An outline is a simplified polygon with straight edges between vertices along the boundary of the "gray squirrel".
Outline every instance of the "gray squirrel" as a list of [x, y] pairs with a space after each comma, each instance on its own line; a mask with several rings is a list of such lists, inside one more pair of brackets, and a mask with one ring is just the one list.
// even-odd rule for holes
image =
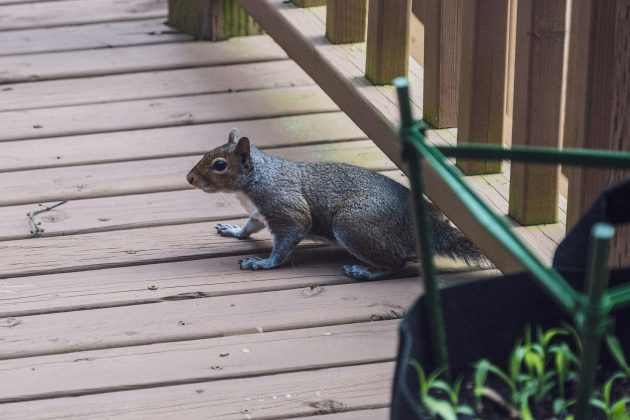
[[[227, 143], [207, 153], [187, 175], [188, 183], [205, 192], [235, 192], [250, 216], [243, 227], [229, 224], [218, 224], [217, 229], [221, 236], [245, 239], [267, 226], [273, 235], [273, 250], [268, 258], [253, 257], [240, 260], [240, 268], [253, 270], [274, 268], [283, 264], [303, 238], [323, 240], [338, 244], [365, 265], [347, 265], [342, 268], [345, 275], [362, 280], [373, 280], [391, 277], [410, 260], [416, 259], [416, 236], [410, 209], [410, 190], [389, 178], [371, 170], [340, 163], [299, 163], [267, 155], [252, 145], [247, 137], [239, 138], [238, 129], [231, 129]], [[463, 260], [470, 264], [486, 262], [485, 256], [438, 210], [430, 206], [430, 216], [433, 232], [433, 250], [436, 254]]]

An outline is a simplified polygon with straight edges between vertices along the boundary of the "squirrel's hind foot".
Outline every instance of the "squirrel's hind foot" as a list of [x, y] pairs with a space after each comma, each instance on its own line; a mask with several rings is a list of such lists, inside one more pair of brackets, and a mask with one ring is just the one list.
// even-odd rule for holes
[[395, 275], [398, 271], [397, 269], [389, 270], [370, 269], [370, 267], [359, 265], [347, 265], [343, 267], [343, 272], [345, 275], [358, 280], [367, 281], [380, 280], [390, 278]]

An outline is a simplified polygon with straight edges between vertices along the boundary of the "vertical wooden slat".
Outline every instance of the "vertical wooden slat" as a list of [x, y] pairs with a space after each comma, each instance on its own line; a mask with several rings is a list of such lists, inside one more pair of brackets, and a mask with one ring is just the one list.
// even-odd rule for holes
[[420, 66], [424, 67], [424, 44], [425, 40], [424, 15], [424, 6], [425, 0], [412, 0], [412, 12], [410, 22], [410, 55]]
[[[504, 125], [506, 93], [509, 0], [464, 0], [462, 11], [462, 35], [460, 85], [458, 115], [458, 143], [468, 143], [503, 144], [506, 136]], [[457, 165], [466, 175], [501, 172], [501, 161], [467, 161], [459, 158]]]
[[169, 13], [168, 24], [198, 39], [217, 41], [226, 39], [235, 36], [253, 35], [262, 33], [260, 26], [233, 0], [168, 0]]
[[327, 4], [327, 0], [293, 0], [293, 3], [300, 7], [308, 7], [323, 6]]
[[425, 44], [424, 71], [423, 118], [436, 128], [456, 127], [459, 98], [460, 64], [462, 3], [463, 0], [425, 0]]
[[[514, 107], [512, 145], [560, 147], [561, 142], [560, 133], [561, 123], [564, 49], [566, 33], [565, 17], [566, 13], [566, 0], [518, 0], [518, 16], [516, 44]], [[546, 165], [513, 163], [511, 167], [509, 206], [509, 215], [522, 224], [526, 225], [557, 222], [558, 216], [559, 194], [559, 167]]]
[[367, 0], [328, 0], [326, 11], [326, 35], [329, 41], [336, 44], [340, 43], [365, 42], [367, 11]]
[[409, 33], [411, 9], [411, 0], [370, 0], [369, 5], [366, 62], [366, 76], [372, 83], [377, 85], [388, 84], [397, 76], [406, 76], [409, 68]]
[[[571, 11], [571, 27], [565, 122], [565, 142], [580, 147], [630, 151], [630, 0], [573, 0]], [[567, 226], [572, 226], [591, 205], [604, 187], [630, 176], [629, 172], [586, 169], [570, 169]], [[630, 265], [630, 229], [627, 225], [616, 232], [611, 260], [612, 265]]]

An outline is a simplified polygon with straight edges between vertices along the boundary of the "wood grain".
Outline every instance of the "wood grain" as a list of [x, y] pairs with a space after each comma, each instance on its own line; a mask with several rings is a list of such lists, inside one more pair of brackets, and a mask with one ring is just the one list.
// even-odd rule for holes
[[[167, 97], [234, 92], [285, 87], [313, 85], [312, 81], [294, 62], [286, 60], [257, 63], [238, 64], [215, 67], [205, 67], [116, 75], [17, 84], [9, 86], [11, 90], [3, 92], [3, 101], [0, 107], [0, 111], [11, 111], [117, 102], [146, 99], [158, 99]], [[119, 106], [124, 109], [124, 103]]]
[[426, 0], [424, 14], [424, 53], [425, 78], [423, 86], [424, 90], [423, 115], [424, 119], [436, 128], [457, 127], [457, 117], [459, 98], [461, 39], [462, 9], [462, 0]]
[[85, 0], [66, 0], [60, 5], [56, 1], [8, 5], [2, 7], [2, 13], [0, 17], [0, 30], [4, 31], [20, 29], [44, 28], [91, 23], [100, 23], [114, 21], [123, 21], [162, 17], [166, 16], [166, 0], [136, 0], [132, 2], [113, 0], [101, 0], [97, 1]]
[[[62, 107], [47, 109], [20, 111], [9, 111], [0, 113], [0, 124], [5, 128], [0, 135], [0, 141], [29, 139], [62, 136], [196, 124], [214, 122], [265, 118], [312, 113], [336, 111], [337, 107], [319, 88], [308, 86], [304, 87], [283, 88], [246, 92], [242, 92], [130, 101], [122, 103], [112, 103]], [[221, 102], [221, 107], [214, 106]]]
[[248, 136], [256, 146], [263, 149], [352, 140], [365, 139], [365, 136], [347, 116], [340, 112], [323, 113], [291, 116], [254, 120], [247, 120], [128, 131], [6, 142], [2, 144], [0, 155], [0, 172], [103, 163], [194, 155], [200, 155], [226, 142], [227, 134], [236, 125], [242, 134]]
[[227, 296], [178, 301], [168, 301], [157, 304], [138, 305], [0, 319], [3, 330], [3, 344], [0, 350], [0, 359], [9, 359], [90, 350], [192, 340], [233, 335], [248, 335], [262, 331], [266, 332], [399, 318], [420, 292], [420, 284], [414, 277], [380, 282], [359, 283]]
[[376, 85], [389, 85], [395, 77], [407, 77], [409, 70], [409, 41], [411, 10], [411, 0], [370, 0], [368, 10], [368, 20], [365, 73], [366, 78]]
[[[626, 0], [615, 0], [607, 2], [595, 2], [588, 0], [579, 0], [572, 3], [571, 28], [579, 27], [581, 31], [571, 31], [569, 46], [569, 63], [567, 79], [567, 102], [565, 126], [565, 144], [575, 147], [630, 151], [630, 122], [627, 117], [630, 113], [630, 2]], [[568, 221], [567, 226], [572, 227], [593, 203], [604, 188], [629, 177], [628, 171], [612, 171], [578, 168], [569, 170]], [[610, 260], [611, 266], [619, 267], [630, 265], [630, 227], [624, 226], [617, 231]]]
[[334, 44], [361, 42], [365, 42], [366, 32], [367, 10], [367, 0], [329, 0], [326, 6], [326, 36], [328, 40]]
[[[516, 46], [515, 83], [512, 144], [523, 146], [543, 146], [557, 148], [561, 147], [562, 98], [565, 87], [563, 77], [564, 48], [567, 27], [565, 22], [566, 8], [566, 0], [519, 0]], [[521, 224], [528, 225], [557, 222], [559, 215], [559, 166], [512, 163], [511, 168], [510, 182], [509, 215]]]
[[165, 26], [164, 17], [127, 22], [115, 22], [37, 29], [28, 29], [8, 31], [0, 31], [1, 56], [86, 50], [91, 49], [99, 49], [102, 53], [106, 49], [125, 46], [146, 45], [175, 42], [190, 41], [191, 37]]
[[[61, 398], [4, 404], [0, 408], [3, 417], [15, 419], [40, 419], [53, 417], [62, 418], [89, 419], [100, 416], [111, 418], [125, 417], [135, 419], [168, 419], [183, 415], [190, 419], [224, 418], [229, 419], [243, 419], [245, 413], [266, 418], [276, 418], [287, 415], [302, 418], [315, 414], [317, 419], [330, 420], [373, 419], [386, 420], [387, 409], [369, 409], [387, 405], [390, 397], [394, 363], [385, 362], [352, 366], [320, 369], [306, 372], [284, 373], [260, 377], [202, 382], [190, 384], [122, 391], [68, 398]], [[361, 410], [329, 415], [323, 414], [338, 410]], [[285, 343], [297, 350], [296, 345], [289, 341]], [[355, 338], [354, 343], [363, 344], [361, 340]], [[202, 370], [208, 371], [207, 362]]]
[[[224, 42], [183, 42], [101, 49], [89, 49], [77, 51], [0, 56], [0, 83], [10, 83], [99, 76], [126, 73], [133, 73], [196, 67], [225, 65], [286, 59], [286, 54], [267, 36], [236, 37]], [[0, 33], [0, 39], [4, 33]]]
[[[464, 0], [462, 14], [461, 78], [458, 114], [458, 143], [477, 143], [503, 145], [505, 136], [504, 123], [506, 104], [506, 88], [509, 3], [505, 0]], [[467, 175], [501, 172], [501, 161], [469, 161], [459, 158], [456, 165]]]

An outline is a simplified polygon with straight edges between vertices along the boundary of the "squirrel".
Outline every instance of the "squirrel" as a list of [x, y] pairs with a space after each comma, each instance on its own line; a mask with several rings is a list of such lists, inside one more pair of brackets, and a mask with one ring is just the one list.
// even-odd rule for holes
[[[239, 260], [241, 270], [270, 269], [284, 264], [300, 241], [306, 238], [336, 243], [362, 263], [343, 267], [344, 274], [358, 280], [374, 280], [392, 277], [410, 260], [417, 259], [416, 238], [410, 207], [410, 192], [408, 188], [381, 174], [367, 169], [345, 164], [324, 162], [312, 163], [295, 162], [268, 155], [252, 145], [247, 137], [240, 137], [236, 128], [229, 133], [227, 143], [205, 154], [187, 175], [188, 183], [205, 192], [235, 192], [250, 216], [243, 227], [230, 224], [219, 224], [216, 228], [221, 236], [245, 239], [267, 226], [273, 235], [273, 250], [268, 258], [253, 257]], [[428, 200], [433, 236], [433, 252], [439, 255], [461, 259], [469, 264], [487, 262], [486, 257], [440, 212]]]

